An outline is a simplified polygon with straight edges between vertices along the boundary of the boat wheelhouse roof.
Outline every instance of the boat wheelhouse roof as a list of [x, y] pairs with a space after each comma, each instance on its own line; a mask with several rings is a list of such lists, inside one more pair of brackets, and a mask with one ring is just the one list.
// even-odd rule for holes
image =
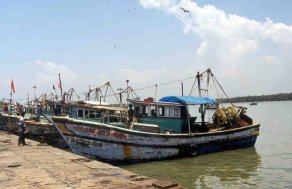
[[91, 106], [98, 109], [108, 110], [117, 111], [125, 111], [128, 109], [126, 107], [122, 107], [110, 106], [104, 106], [100, 105], [102, 106]]
[[91, 105], [109, 105], [109, 104], [104, 102], [98, 101], [80, 101], [83, 103]]
[[135, 104], [143, 105], [158, 106], [186, 106], [180, 103], [166, 102], [155, 102], [143, 101], [128, 99], [128, 102]]
[[216, 103], [216, 100], [214, 98], [208, 97], [203, 97], [185, 96], [167, 96], [165, 97], [164, 97], [159, 100], [160, 102], [177, 103], [187, 105], [197, 105], [208, 104], [212, 104]]
[[46, 100], [46, 104], [49, 105], [62, 105], [62, 102], [60, 101]]
[[128, 108], [121, 107], [101, 105], [96, 105], [84, 104], [74, 103], [71, 103], [64, 105], [64, 107], [73, 108], [81, 109], [85, 109], [94, 111], [97, 110], [104, 110], [121, 111], [126, 111], [127, 109]]

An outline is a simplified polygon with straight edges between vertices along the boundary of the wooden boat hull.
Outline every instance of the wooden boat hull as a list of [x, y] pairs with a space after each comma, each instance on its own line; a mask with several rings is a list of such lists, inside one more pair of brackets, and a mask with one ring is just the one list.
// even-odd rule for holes
[[187, 156], [192, 156], [215, 152], [225, 150], [250, 147], [254, 145], [259, 134], [259, 124], [255, 124], [250, 126], [221, 131], [202, 133], [180, 134], [171, 134], [149, 133], [122, 128], [106, 124], [59, 117], [52, 117], [53, 121], [62, 133], [74, 153], [92, 157], [109, 161], [144, 161], [162, 159], [173, 158]]
[[6, 131], [16, 134], [17, 134], [18, 128], [18, 123], [20, 116], [6, 114], [2, 112], [0, 112], [0, 119], [1, 125], [0, 129]]
[[54, 138], [58, 136], [58, 132], [57, 131], [53, 125], [49, 123], [45, 123], [30, 121], [26, 121], [26, 126], [28, 133], [31, 138], [36, 138], [43, 137], [50, 138]]
[[[47, 137], [53, 137], [57, 135], [58, 133], [54, 126], [50, 123], [45, 123], [41, 121], [37, 122], [33, 120], [25, 120], [26, 128], [29, 137], [30, 136], [32, 138], [36, 137], [37, 138], [44, 136]], [[18, 134], [18, 124], [20, 116], [6, 114], [4, 113], [0, 113], [0, 122], [1, 124], [0, 129], [3, 130], [16, 134]]]

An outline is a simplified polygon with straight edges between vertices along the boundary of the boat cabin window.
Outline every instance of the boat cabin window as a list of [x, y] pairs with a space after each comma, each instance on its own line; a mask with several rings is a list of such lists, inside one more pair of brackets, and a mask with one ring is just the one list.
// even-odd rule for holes
[[181, 114], [180, 109], [179, 107], [168, 107], [166, 110], [167, 114], [166, 112], [166, 117], [169, 117], [180, 118]]
[[170, 108], [169, 107], [165, 107], [165, 117], [171, 117], [170, 110]]
[[148, 110], [147, 106], [141, 106], [141, 115], [139, 115], [143, 117], [144, 116], [148, 116]]
[[71, 117], [78, 117], [78, 111], [74, 109], [73, 109], [71, 113]]
[[80, 118], [84, 117], [83, 114], [83, 110], [78, 110], [78, 115], [76, 116]]
[[[184, 114], [186, 114], [184, 110], [186, 109], [185, 107], [177, 106], [167, 106], [159, 105], [161, 106], [141, 105], [135, 105], [134, 107], [135, 117], [166, 117], [181, 118], [182, 115], [185, 116]], [[140, 114], [137, 114], [138, 113]]]
[[96, 112], [92, 111], [89, 111], [89, 116], [87, 117], [91, 118], [95, 118]]
[[89, 117], [88, 116], [89, 111], [87, 110], [85, 110], [85, 117]]
[[179, 112], [178, 108], [174, 108], [173, 113], [174, 118], [175, 117], [179, 117]]
[[163, 117], [165, 114], [165, 107], [158, 107], [158, 115]]
[[101, 117], [101, 112], [97, 111], [90, 111], [89, 114], [89, 118], [97, 118]]

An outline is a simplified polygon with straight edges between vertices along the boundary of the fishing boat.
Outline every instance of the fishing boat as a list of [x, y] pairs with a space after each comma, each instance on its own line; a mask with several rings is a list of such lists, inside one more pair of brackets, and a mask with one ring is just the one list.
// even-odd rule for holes
[[[50, 123], [49, 123], [47, 119], [40, 115], [40, 107], [30, 105], [30, 106], [24, 105], [26, 106], [21, 106], [20, 108], [23, 113], [26, 127], [27, 135], [31, 138], [39, 138], [43, 137], [48, 138], [56, 137], [58, 134], [58, 132], [54, 126]], [[18, 133], [18, 124], [19, 120], [21, 117], [20, 112], [16, 106], [12, 105], [9, 106], [9, 111], [7, 112], [4, 111], [0, 112], [1, 131], [2, 130], [3, 130], [16, 134]]]
[[258, 103], [254, 101], [255, 102], [252, 102], [248, 105], [257, 105]]
[[6, 131], [16, 134], [17, 134], [18, 128], [18, 122], [20, 118], [21, 117], [16, 115], [5, 113], [7, 112], [0, 112], [0, 122], [1, 124], [0, 129]]
[[[124, 119], [109, 120], [110, 113], [117, 114], [119, 110], [115, 107], [99, 106], [103, 113], [100, 115], [100, 121], [84, 120], [73, 117], [67, 117], [53, 116], [51, 119], [69, 145], [72, 151], [75, 153], [112, 162], [123, 161], [129, 161], [133, 162], [165, 159], [189, 156], [194, 156], [226, 150], [250, 147], [254, 145], [259, 134], [259, 130], [260, 124], [254, 123], [252, 118], [246, 115], [246, 107], [231, 106], [224, 108], [219, 108], [215, 110], [211, 120], [206, 120], [205, 117], [207, 111], [206, 107], [217, 102], [214, 98], [202, 96], [200, 92], [200, 96], [166, 96], [157, 101], [152, 98], [148, 98], [142, 101], [128, 99], [129, 107]], [[200, 83], [203, 75], [214, 76], [209, 68], [208, 70], [196, 76], [199, 91], [201, 91]], [[191, 108], [199, 109], [199, 116], [192, 116]]]
[[58, 138], [58, 132], [54, 126], [46, 119], [41, 115], [43, 109], [40, 104], [40, 106], [24, 106], [24, 109], [25, 113], [24, 118], [28, 135], [31, 138], [44, 138], [47, 140]]

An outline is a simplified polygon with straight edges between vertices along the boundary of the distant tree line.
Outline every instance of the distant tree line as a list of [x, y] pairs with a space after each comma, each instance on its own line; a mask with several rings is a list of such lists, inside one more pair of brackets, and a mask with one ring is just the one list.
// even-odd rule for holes
[[[235, 97], [229, 98], [232, 103], [243, 102], [253, 102], [270, 101], [287, 101], [292, 100], [292, 93], [280, 93], [278, 94], [267, 95], [255, 96], [249, 96]], [[218, 102], [226, 103], [230, 101], [226, 98], [223, 99], [217, 99]]]

